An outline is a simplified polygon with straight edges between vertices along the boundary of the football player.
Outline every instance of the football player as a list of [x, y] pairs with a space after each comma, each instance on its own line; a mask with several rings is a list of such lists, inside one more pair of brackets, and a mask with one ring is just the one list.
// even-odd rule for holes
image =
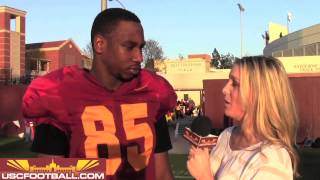
[[93, 23], [91, 33], [91, 41], [94, 54], [93, 65], [91, 71], [72, 66], [66, 67], [35, 79], [28, 88], [23, 99], [23, 113], [25, 118], [36, 119], [36, 127], [34, 141], [31, 149], [43, 156], [86, 158], [106, 158], [106, 174], [108, 179], [173, 179], [170, 169], [167, 151], [171, 148], [170, 138], [164, 116], [166, 112], [173, 110], [176, 102], [176, 95], [172, 87], [164, 78], [146, 70], [141, 70], [140, 65], [143, 59], [142, 50], [145, 44], [143, 28], [139, 19], [135, 14], [124, 9], [115, 8], [105, 10], [98, 14]]

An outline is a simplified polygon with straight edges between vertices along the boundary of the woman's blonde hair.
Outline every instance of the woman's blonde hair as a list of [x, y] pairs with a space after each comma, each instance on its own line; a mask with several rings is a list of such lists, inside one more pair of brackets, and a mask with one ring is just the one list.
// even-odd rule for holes
[[245, 113], [243, 121], [245, 124], [249, 119], [253, 119], [253, 129], [258, 136], [264, 139], [269, 143], [274, 144], [278, 144], [287, 149], [291, 158], [294, 174], [297, 175], [297, 171], [298, 157], [295, 148], [295, 144], [298, 121], [298, 117], [293, 93], [291, 89], [285, 69], [280, 61], [272, 57], [256, 56], [252, 57], [246, 57], [236, 60], [234, 65], [238, 65], [240, 72], [240, 91], [241, 99]]

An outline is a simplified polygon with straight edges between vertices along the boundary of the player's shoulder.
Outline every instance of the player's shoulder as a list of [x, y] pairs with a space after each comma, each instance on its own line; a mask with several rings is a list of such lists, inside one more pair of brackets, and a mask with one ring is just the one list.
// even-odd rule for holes
[[62, 68], [61, 68], [48, 73], [48, 74], [41, 76], [38, 77], [31, 82], [30, 86], [32, 87], [44, 84], [46, 85], [46, 87], [56, 86], [60, 84], [62, 82], [70, 78], [72, 78], [84, 71], [77, 66], [67, 66]]
[[160, 80], [165, 79], [163, 78], [155, 72], [152, 71], [147, 69], [142, 69], [141, 72], [141, 77], [144, 79], [150, 78], [151, 79], [157, 80], [158, 79]]
[[45, 75], [40, 77], [41, 79], [41, 77], [45, 79], [49, 79], [59, 81], [66, 79], [64, 78], [72, 77], [79, 74], [84, 70], [75, 65], [72, 66], [69, 66], [63, 67], [59, 69], [53, 71]]
[[141, 72], [141, 81], [144, 83], [148, 83], [149, 88], [159, 89], [163, 89], [173, 90], [173, 88], [169, 82], [163, 77], [157, 74], [156, 73], [149, 70], [143, 69]]

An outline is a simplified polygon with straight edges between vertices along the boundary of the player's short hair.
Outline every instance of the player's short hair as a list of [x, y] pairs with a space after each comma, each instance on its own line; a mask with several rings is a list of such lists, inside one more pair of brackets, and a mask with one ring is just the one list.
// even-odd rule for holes
[[120, 8], [109, 8], [99, 13], [96, 17], [93, 23], [91, 31], [91, 44], [93, 49], [93, 45], [94, 37], [96, 34], [100, 34], [105, 35], [110, 34], [115, 28], [120, 21], [130, 21], [134, 22], [141, 23], [140, 19], [133, 13], [127, 10]]

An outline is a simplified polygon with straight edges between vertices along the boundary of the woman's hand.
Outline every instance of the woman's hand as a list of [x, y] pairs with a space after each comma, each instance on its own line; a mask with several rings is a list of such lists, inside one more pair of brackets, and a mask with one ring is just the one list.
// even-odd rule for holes
[[209, 149], [207, 148], [197, 148], [192, 146], [189, 152], [188, 160], [187, 163], [187, 167], [189, 172], [195, 179], [200, 180], [204, 180], [208, 179], [212, 180], [213, 179], [213, 175], [211, 173], [210, 166]]

